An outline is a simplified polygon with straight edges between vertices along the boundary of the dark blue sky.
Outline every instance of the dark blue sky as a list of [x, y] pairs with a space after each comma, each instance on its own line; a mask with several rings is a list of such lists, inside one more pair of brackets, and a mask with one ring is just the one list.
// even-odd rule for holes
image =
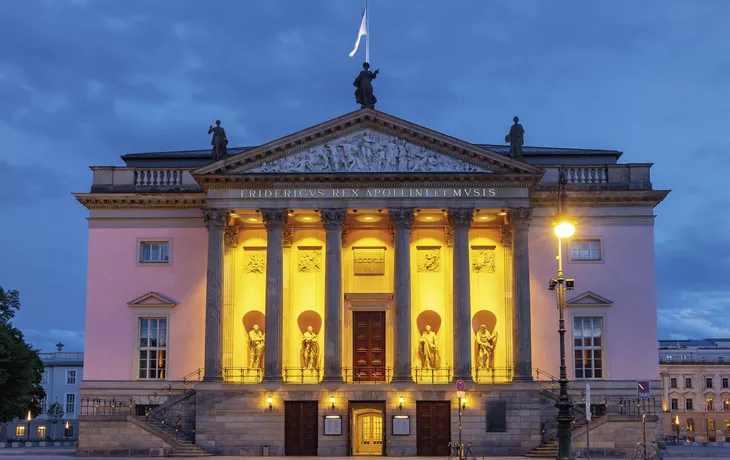
[[[357, 109], [352, 85], [365, 53], [349, 59], [361, 16], [362, 0], [255, 1], [121, 0], [1, 0], [0, 9], [0, 285], [20, 290], [23, 307], [15, 322], [35, 345], [49, 351], [59, 339], [75, 350], [82, 348], [87, 254], [86, 211], [70, 194], [88, 191], [92, 179], [88, 165], [121, 165], [120, 155], [127, 152], [209, 148], [208, 125], [220, 117], [232, 146], [260, 144]], [[370, 0], [371, 63], [382, 70], [375, 84], [379, 110], [474, 143], [501, 143], [514, 115], [520, 115], [528, 145], [619, 149], [625, 152], [622, 162], [653, 162], [653, 187], [674, 191], [657, 209], [656, 231], [660, 335], [665, 338], [729, 336], [730, 284], [730, 243], [726, 157], [730, 149], [727, 132], [730, 125], [730, 1], [686, 1], [482, 0], [466, 1]]]

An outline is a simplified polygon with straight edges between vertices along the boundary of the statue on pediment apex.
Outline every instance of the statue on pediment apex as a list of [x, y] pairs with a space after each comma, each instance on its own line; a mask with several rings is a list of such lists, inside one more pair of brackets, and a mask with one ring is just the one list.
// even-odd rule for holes
[[524, 135], [525, 131], [523, 127], [519, 122], [519, 119], [516, 115], [513, 119], [514, 123], [511, 128], [509, 134], [505, 136], [505, 142], [510, 143], [510, 156], [514, 158], [521, 159], [522, 157], [522, 147], [524, 143]]
[[379, 72], [379, 69], [372, 72], [369, 70], [370, 66], [366, 61], [363, 65], [363, 69], [355, 80], [353, 84], [357, 88], [355, 92], [356, 102], [361, 105], [361, 108], [374, 108], [377, 100], [373, 92], [372, 80], [374, 80]]

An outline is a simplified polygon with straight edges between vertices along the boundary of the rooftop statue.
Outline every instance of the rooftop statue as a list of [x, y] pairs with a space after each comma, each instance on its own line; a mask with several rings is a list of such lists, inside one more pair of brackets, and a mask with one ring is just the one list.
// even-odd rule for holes
[[355, 80], [353, 84], [357, 88], [355, 92], [356, 102], [361, 105], [361, 108], [374, 108], [377, 100], [373, 93], [372, 80], [374, 80], [379, 72], [379, 69], [372, 72], [369, 70], [370, 64], [366, 62], [363, 65], [363, 69]]
[[217, 124], [215, 128], [210, 124], [208, 134], [213, 133], [213, 137], [211, 141], [211, 145], [213, 145], [212, 154], [213, 160], [216, 161], [223, 158], [227, 155], [227, 149], [228, 141], [226, 137], [225, 131], [220, 125], [220, 120], [216, 120], [215, 124]]
[[521, 124], [519, 124], [519, 119], [516, 115], [513, 119], [514, 123], [511, 128], [509, 134], [505, 136], [505, 142], [510, 143], [510, 157], [521, 159], [522, 157], [522, 147], [524, 143], [524, 135], [525, 131]]

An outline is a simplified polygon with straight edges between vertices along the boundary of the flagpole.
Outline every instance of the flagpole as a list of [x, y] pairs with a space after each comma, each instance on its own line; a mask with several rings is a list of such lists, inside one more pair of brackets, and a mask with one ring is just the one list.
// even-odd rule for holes
[[368, 0], [365, 0], [366, 30], [367, 30], [366, 37], [366, 57], [365, 62], [369, 62], [369, 40], [370, 36], [369, 17]]

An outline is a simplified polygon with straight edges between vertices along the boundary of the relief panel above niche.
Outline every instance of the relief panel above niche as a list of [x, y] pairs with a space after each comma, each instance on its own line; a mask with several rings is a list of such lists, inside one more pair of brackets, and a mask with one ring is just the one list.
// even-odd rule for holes
[[496, 268], [495, 259], [495, 246], [472, 246], [472, 255], [471, 259], [472, 271], [475, 273], [495, 273]]
[[305, 273], [317, 273], [321, 271], [322, 261], [322, 246], [298, 246], [298, 272]]
[[366, 129], [341, 137], [279, 159], [258, 164], [251, 169], [234, 171], [237, 173], [242, 173], [339, 172], [490, 172], [485, 169], [454, 157], [428, 149], [392, 135]]
[[266, 274], [266, 247], [244, 247], [244, 258], [243, 271], [247, 274]]
[[364, 276], [373, 275], [377, 276], [384, 275], [385, 271], [385, 253], [386, 247], [353, 247], [353, 259], [354, 263], [353, 272], [355, 276]]
[[420, 273], [437, 273], [441, 271], [441, 263], [440, 246], [417, 246], [417, 271]]

